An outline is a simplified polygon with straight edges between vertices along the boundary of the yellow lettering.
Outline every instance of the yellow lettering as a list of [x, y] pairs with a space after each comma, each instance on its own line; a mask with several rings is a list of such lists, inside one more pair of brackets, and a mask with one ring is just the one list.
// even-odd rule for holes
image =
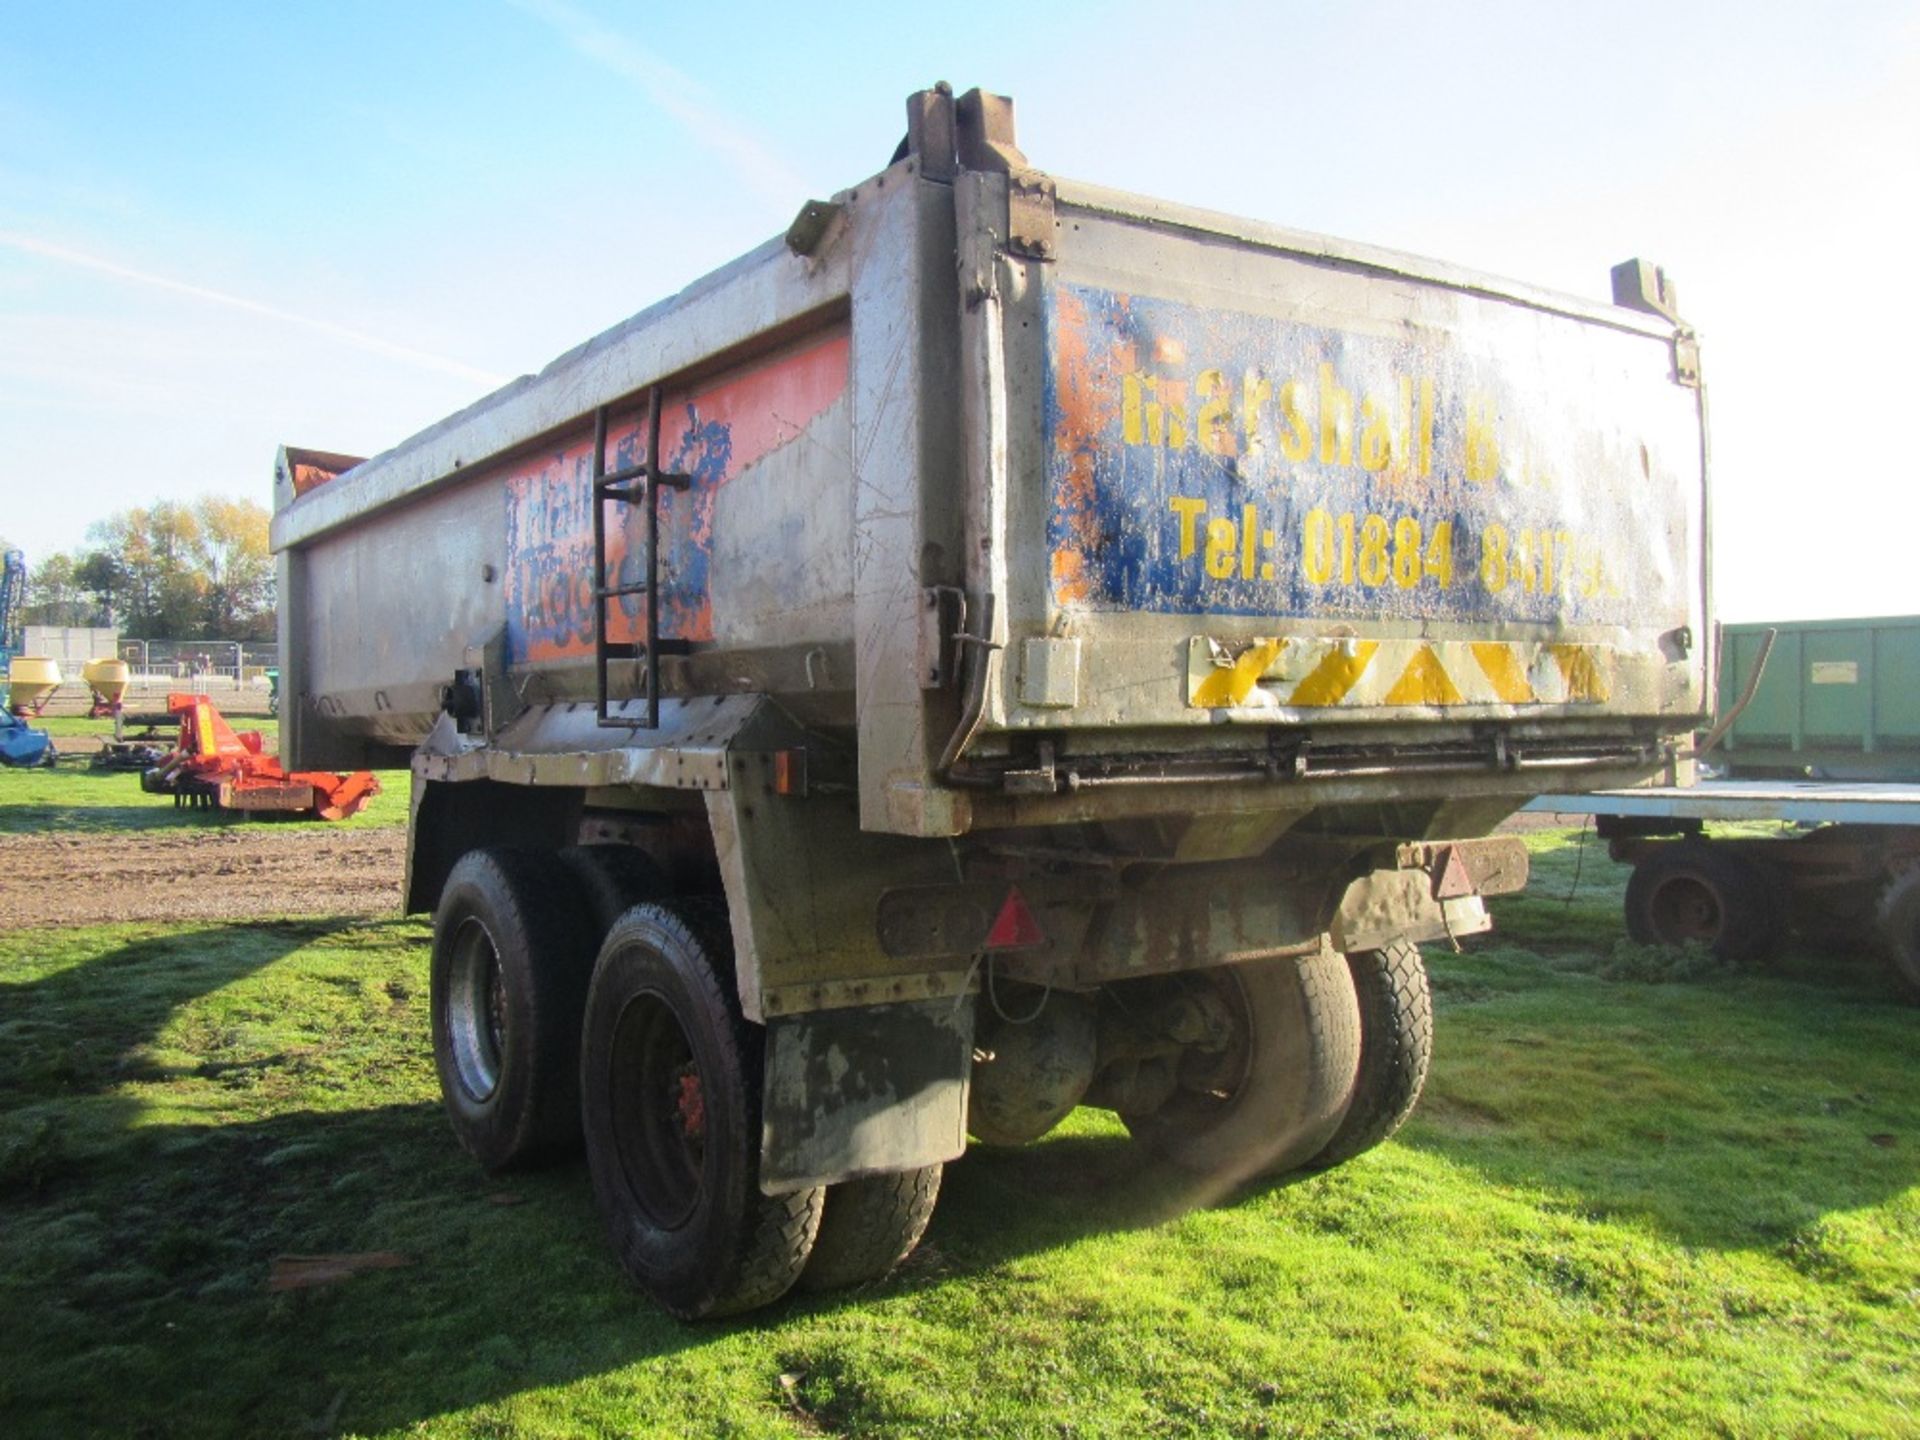
[[1199, 409], [1196, 428], [1199, 447], [1202, 451], [1228, 457], [1236, 453], [1232, 421], [1232, 390], [1223, 372], [1215, 368], [1201, 372], [1195, 383], [1196, 394], [1204, 402]]
[[1435, 577], [1443, 590], [1451, 587], [1454, 571], [1452, 521], [1441, 521], [1436, 526], [1425, 556], [1425, 572]]
[[1332, 515], [1323, 508], [1313, 508], [1305, 518], [1302, 535], [1302, 570], [1311, 584], [1324, 585], [1331, 581], [1334, 570], [1334, 523]]
[[1122, 430], [1124, 443], [1132, 445], [1166, 446], [1177, 449], [1186, 446], [1188, 418], [1186, 385], [1179, 381], [1135, 371], [1122, 377]]
[[1249, 581], [1255, 576], [1256, 546], [1258, 537], [1257, 510], [1253, 504], [1244, 504], [1241, 531], [1241, 577]]
[[1320, 463], [1324, 465], [1338, 464], [1344, 466], [1352, 465], [1353, 402], [1351, 393], [1335, 383], [1334, 367], [1329, 363], [1322, 363], [1319, 368], [1319, 409]]
[[1395, 585], [1402, 589], [1412, 589], [1418, 586], [1423, 576], [1422, 557], [1422, 528], [1417, 518], [1404, 516], [1396, 521], [1393, 528], [1394, 541], [1392, 570]]
[[1359, 574], [1362, 585], [1370, 587], [1378, 587], [1385, 583], [1389, 567], [1387, 547], [1390, 534], [1389, 528], [1384, 518], [1376, 514], [1368, 514], [1360, 528], [1361, 547], [1359, 558]]
[[1205, 563], [1208, 574], [1217, 579], [1231, 578], [1236, 566], [1238, 542], [1236, 527], [1232, 521], [1223, 518], [1209, 521], [1207, 525], [1207, 545]]
[[1261, 413], [1272, 397], [1272, 387], [1269, 381], [1255, 372], [1249, 371], [1243, 375], [1242, 394], [1242, 412], [1244, 436], [1243, 453], [1250, 458], [1258, 457], [1267, 443], [1261, 431]]
[[1179, 516], [1179, 544], [1178, 557], [1183, 560], [1189, 558], [1195, 553], [1197, 521], [1205, 514], [1207, 503], [1204, 498], [1175, 496], [1169, 500], [1170, 509]]
[[1378, 472], [1386, 468], [1392, 456], [1391, 420], [1386, 408], [1374, 397], [1368, 395], [1362, 403], [1360, 452], [1361, 464], [1367, 471]]
[[1468, 404], [1465, 420], [1465, 466], [1467, 480], [1480, 484], [1490, 484], [1498, 477], [1500, 470], [1500, 451], [1494, 431], [1495, 417], [1492, 401], [1480, 396]]
[[1282, 454], [1291, 462], [1300, 463], [1309, 459], [1313, 450], [1315, 436], [1302, 408], [1300, 381], [1288, 380], [1279, 389], [1279, 402], [1285, 427], [1279, 441]]
[[[1160, 444], [1161, 415], [1157, 400], [1148, 398], [1157, 395], [1158, 382], [1155, 378], [1136, 372], [1124, 374], [1122, 381], [1122, 416], [1123, 442], [1128, 445]], [[1148, 438], [1150, 422], [1152, 429], [1152, 440]]]
[[1184, 381], [1167, 379], [1162, 388], [1166, 425], [1166, 446], [1171, 449], [1182, 449], [1187, 445], [1189, 413], [1187, 402], [1187, 388]]
[[1482, 557], [1480, 571], [1482, 583], [1489, 592], [1498, 595], [1506, 588], [1510, 578], [1510, 569], [1508, 561], [1508, 533], [1500, 524], [1489, 524], [1482, 533]]
[[1399, 405], [1397, 414], [1399, 423], [1394, 437], [1393, 457], [1397, 467], [1405, 467], [1412, 453], [1413, 423], [1413, 383], [1411, 377], [1400, 377], [1397, 382]]

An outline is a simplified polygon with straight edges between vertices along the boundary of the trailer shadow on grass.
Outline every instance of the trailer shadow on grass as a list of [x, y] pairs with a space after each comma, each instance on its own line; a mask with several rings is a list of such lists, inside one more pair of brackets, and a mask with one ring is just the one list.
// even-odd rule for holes
[[[0, 1433], [14, 1436], [332, 1433], [342, 1425], [385, 1427], [676, 1350], [714, 1333], [682, 1327], [635, 1300], [600, 1244], [582, 1165], [505, 1180], [482, 1175], [458, 1149], [431, 1094], [417, 923], [322, 920], [139, 929], [97, 954], [58, 953], [85, 943], [69, 933], [12, 937], [0, 971], [0, 1326], [10, 1359], [0, 1370]], [[277, 1256], [398, 1252], [406, 1265], [315, 1289], [274, 1293], [268, 1285]], [[274, 966], [292, 958], [299, 972], [276, 987]]]

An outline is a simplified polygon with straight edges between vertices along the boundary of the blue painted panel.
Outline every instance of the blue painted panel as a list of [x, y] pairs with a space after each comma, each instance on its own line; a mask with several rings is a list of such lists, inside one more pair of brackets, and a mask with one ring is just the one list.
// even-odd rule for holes
[[1327, 616], [1623, 625], [1678, 622], [1688, 614], [1690, 488], [1663, 471], [1627, 412], [1648, 378], [1627, 376], [1569, 333], [1575, 322], [1526, 315], [1500, 334], [1507, 355], [1470, 350], [1434, 331], [1367, 334], [1055, 282], [1045, 298], [1051, 578], [1055, 605], [1100, 610], [1299, 618]]

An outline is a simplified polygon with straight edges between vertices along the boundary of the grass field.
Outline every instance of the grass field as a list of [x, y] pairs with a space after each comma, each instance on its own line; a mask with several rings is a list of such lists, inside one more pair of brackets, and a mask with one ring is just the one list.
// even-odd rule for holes
[[[1017, 1152], [974, 1152], [953, 1167], [926, 1246], [900, 1277], [865, 1292], [789, 1302], [739, 1322], [687, 1327], [626, 1290], [598, 1234], [582, 1167], [490, 1180], [461, 1155], [439, 1113], [426, 1036], [425, 926], [410, 920], [75, 929], [0, 938], [0, 1435], [949, 1436], [1899, 1435], [1920, 1431], [1920, 1012], [1900, 1006], [1870, 961], [1792, 950], [1767, 974], [1741, 974], [1619, 943], [1620, 870], [1569, 833], [1539, 832], [1534, 891], [1499, 906], [1502, 933], [1429, 958], [1439, 996], [1439, 1056], [1421, 1111], [1397, 1140], [1337, 1172], [1226, 1197], [1197, 1196], [1144, 1168], [1111, 1117], [1083, 1110], [1056, 1136]], [[277, 1255], [396, 1250], [412, 1263], [308, 1291], [267, 1291]]]
[[[258, 824], [288, 826], [328, 824], [317, 820], [254, 816], [209, 810], [177, 808], [170, 797], [143, 793], [138, 773], [97, 771], [88, 768], [85, 758], [69, 756], [52, 768], [12, 769], [0, 767], [0, 835], [61, 831], [95, 832]], [[361, 814], [333, 824], [356, 827], [406, 824], [410, 779], [407, 770], [378, 772], [382, 788]], [[68, 720], [49, 722], [56, 725], [100, 724]]]
[[[113, 736], [113, 720], [81, 716], [48, 716], [36, 718], [27, 716], [26, 723], [32, 728], [43, 730], [55, 737], [109, 739]], [[270, 753], [278, 747], [278, 717], [226, 715], [229, 722], [236, 731], [256, 730], [262, 733], [266, 748]], [[151, 728], [164, 739], [170, 739], [177, 731], [177, 724]], [[148, 727], [126, 726], [125, 735], [128, 740], [147, 733]]]

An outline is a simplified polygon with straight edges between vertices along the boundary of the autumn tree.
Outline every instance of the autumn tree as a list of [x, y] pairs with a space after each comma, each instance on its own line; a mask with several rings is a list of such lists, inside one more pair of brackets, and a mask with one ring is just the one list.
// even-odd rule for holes
[[60, 551], [32, 565], [27, 577], [24, 610], [28, 623], [62, 626], [84, 626], [96, 623], [97, 603], [79, 577], [80, 562], [71, 554]]
[[206, 636], [220, 638], [271, 639], [274, 631], [274, 570], [269, 549], [269, 516], [265, 509], [253, 501], [204, 496], [194, 502], [192, 509], [197, 531], [192, 550], [196, 569], [205, 582], [204, 621]]
[[125, 633], [156, 639], [267, 639], [274, 631], [273, 567], [268, 549], [268, 512], [255, 502], [206, 495], [190, 503], [163, 501], [119, 513], [88, 528], [90, 550], [75, 566], [75, 582], [98, 601]]

